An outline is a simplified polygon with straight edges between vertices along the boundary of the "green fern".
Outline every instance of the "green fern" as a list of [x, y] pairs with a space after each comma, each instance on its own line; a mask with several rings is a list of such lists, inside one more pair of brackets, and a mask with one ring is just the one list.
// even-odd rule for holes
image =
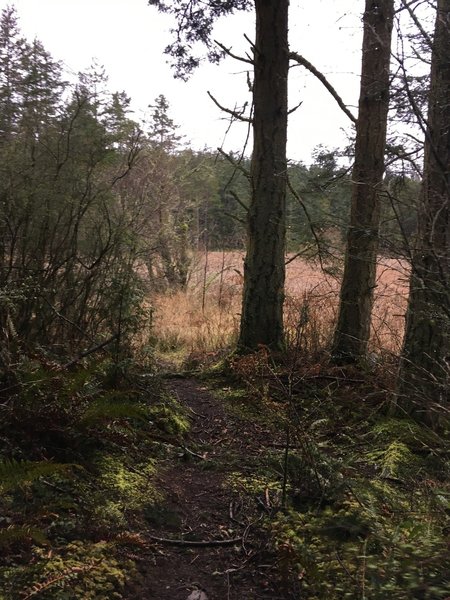
[[89, 398], [100, 392], [101, 388], [100, 382], [96, 377], [96, 365], [93, 365], [91, 368], [81, 369], [65, 377], [63, 393], [67, 398], [69, 398], [76, 394], [84, 398]]
[[372, 432], [377, 440], [388, 442], [398, 440], [409, 446], [423, 446], [428, 447], [439, 442], [439, 438], [431, 430], [423, 428], [417, 423], [410, 419], [388, 418], [379, 422], [373, 427]]
[[68, 471], [77, 465], [69, 464], [65, 464], [42, 461], [38, 462], [8, 460], [0, 462], [0, 488], [3, 492], [7, 492], [18, 487], [21, 487], [34, 481], [43, 476], [52, 475], [56, 473], [63, 473]]
[[420, 461], [411, 451], [406, 444], [400, 441], [393, 441], [384, 449], [372, 451], [367, 456], [381, 467], [381, 477], [400, 477], [405, 475], [416, 469], [419, 465]]
[[126, 400], [116, 400], [112, 401], [108, 398], [102, 398], [93, 402], [81, 417], [81, 423], [85, 425], [91, 425], [100, 422], [117, 420], [118, 419], [133, 419], [143, 421], [149, 423], [149, 411], [147, 407], [132, 401]]
[[44, 592], [50, 588], [58, 587], [65, 588], [68, 582], [78, 577], [84, 573], [93, 569], [95, 565], [83, 565], [81, 566], [72, 566], [61, 572], [49, 574], [43, 582], [35, 583], [28, 589], [22, 591], [23, 600], [27, 600]]
[[36, 528], [24, 526], [11, 526], [7, 528], [0, 530], [0, 547], [9, 545], [10, 543], [26, 539], [31, 539], [38, 544], [45, 545], [49, 543], [48, 540], [42, 531]]

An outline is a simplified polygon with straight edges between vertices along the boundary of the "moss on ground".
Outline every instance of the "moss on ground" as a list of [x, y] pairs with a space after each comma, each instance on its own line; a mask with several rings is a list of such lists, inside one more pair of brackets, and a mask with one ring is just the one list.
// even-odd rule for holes
[[378, 600], [416, 598], [426, 600], [445, 600], [450, 590], [447, 553], [450, 510], [450, 469], [446, 440], [442, 435], [408, 419], [389, 418], [383, 409], [385, 398], [376, 390], [377, 404], [357, 401], [362, 392], [369, 397], [372, 392], [366, 381], [358, 391], [355, 385], [343, 388], [309, 385], [281, 401], [278, 389], [273, 395], [269, 389], [256, 398], [254, 380], [246, 387], [245, 377], [235, 388], [213, 379], [214, 392], [230, 415], [240, 419], [274, 425], [289, 422], [291, 446], [285, 462], [282, 453], [266, 453], [255, 462], [255, 458], [243, 455], [240, 464], [229, 474], [225, 485], [235, 492], [248, 494], [261, 499], [266, 508], [263, 524], [274, 567], [273, 576], [279, 578], [280, 589], [306, 599], [316, 600], [327, 597], [331, 600], [362, 598]]
[[[47, 369], [44, 364], [28, 366], [31, 372], [20, 375], [29, 385], [19, 386], [17, 394], [11, 398], [10, 422], [5, 421], [0, 428], [1, 451], [14, 459], [0, 463], [0, 557], [0, 599], [34, 598], [65, 600], [122, 598], [127, 580], [136, 576], [135, 562], [129, 558], [128, 546], [140, 545], [139, 532], [147, 530], [149, 521], [164, 510], [164, 492], [155, 483], [161, 461], [167, 457], [167, 450], [188, 431], [188, 421], [178, 402], [165, 393], [155, 379], [141, 379], [138, 374], [130, 374], [122, 381], [116, 381], [114, 389], [108, 389], [106, 370], [101, 364], [71, 374]], [[24, 444], [19, 444], [19, 438], [26, 439]]]

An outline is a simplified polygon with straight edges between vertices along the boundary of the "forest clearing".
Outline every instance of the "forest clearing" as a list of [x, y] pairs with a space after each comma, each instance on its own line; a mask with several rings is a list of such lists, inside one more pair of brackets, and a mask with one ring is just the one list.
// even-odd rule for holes
[[[225, 80], [221, 65], [230, 60], [245, 100], [226, 105], [205, 87], [203, 91], [226, 121], [220, 148], [186, 141], [161, 88], [139, 114], [126, 91], [114, 91], [104, 68], [96, 62], [79, 73], [50, 52], [39, 38], [23, 34], [15, 6], [3, 7], [0, 18], [0, 600], [450, 600], [450, 457], [449, 453], [450, 379], [450, 0], [362, 0], [358, 3], [326, 0], [305, 3], [286, 0], [144, 0], [149, 38], [157, 37], [164, 22], [165, 51], [140, 54], [125, 24], [136, 7], [132, 2], [89, 0], [85, 13], [76, 0], [39, 0], [17, 0], [43, 27], [40, 12], [51, 8], [52, 29], [69, 38], [82, 11], [83, 49], [89, 27], [112, 38], [128, 71], [159, 87], [158, 64], [167, 58], [181, 87], [203, 70]], [[324, 95], [346, 120], [339, 147], [328, 147], [324, 108], [314, 116], [314, 148], [305, 160], [289, 158], [288, 141], [306, 137], [307, 123], [297, 131], [293, 125], [311, 89], [314, 104]], [[358, 62], [356, 96], [339, 89], [340, 76], [352, 68], [350, 59], [329, 69], [320, 51], [333, 32], [347, 37], [351, 22]], [[238, 123], [245, 131], [242, 147], [230, 149], [226, 136]], [[235, 49], [232, 28], [238, 22], [249, 24]], [[230, 41], [214, 39], [225, 20]], [[308, 34], [308, 14], [321, 18]], [[115, 17], [120, 20], [120, 35], [111, 35]]]
[[[237, 339], [241, 306], [244, 253], [212, 251], [197, 254], [192, 260], [192, 270], [186, 290], [161, 295], [151, 299], [154, 310], [154, 326], [158, 332], [158, 342], [168, 350], [171, 345], [188, 353], [209, 352], [233, 345]], [[340, 279], [336, 269], [315, 261], [309, 261], [287, 254], [285, 315], [286, 331], [292, 340], [296, 337], [301, 319], [307, 319], [301, 326], [310, 351], [314, 354], [324, 350], [330, 345], [338, 308]], [[371, 352], [399, 354], [403, 337], [407, 302], [409, 270], [406, 261], [379, 257], [371, 340]]]

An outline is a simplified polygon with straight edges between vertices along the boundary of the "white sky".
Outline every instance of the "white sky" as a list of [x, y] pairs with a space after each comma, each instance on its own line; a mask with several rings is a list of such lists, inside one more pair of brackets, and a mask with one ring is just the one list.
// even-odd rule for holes
[[[228, 59], [218, 66], [203, 64], [187, 83], [174, 79], [163, 50], [172, 38], [169, 32], [172, 21], [169, 16], [160, 14], [144, 0], [0, 0], [1, 10], [10, 4], [16, 5], [21, 30], [28, 39], [38, 37], [55, 59], [61, 60], [74, 72], [86, 69], [94, 58], [105, 67], [113, 91], [125, 91], [132, 99], [136, 115], [141, 117], [158, 94], [164, 94], [170, 102], [172, 117], [194, 148], [223, 146], [227, 151], [240, 149], [246, 136], [246, 124], [235, 124], [225, 137], [228, 125], [220, 111], [207, 96], [207, 89], [224, 105], [231, 108], [250, 100], [246, 83], [245, 64]], [[363, 0], [291, 0], [290, 27], [290, 48], [301, 53], [326, 75], [355, 113], [358, 97]], [[291, 73], [289, 85], [291, 107], [303, 101], [302, 106], [290, 118], [288, 148], [288, 157], [309, 163], [312, 149], [319, 144], [331, 147], [344, 145], [346, 140], [343, 130], [350, 131], [349, 121], [319, 82], [302, 68], [296, 66]], [[220, 21], [214, 36], [236, 53], [244, 52], [247, 46], [243, 36], [254, 37], [253, 14], [240, 14]]]

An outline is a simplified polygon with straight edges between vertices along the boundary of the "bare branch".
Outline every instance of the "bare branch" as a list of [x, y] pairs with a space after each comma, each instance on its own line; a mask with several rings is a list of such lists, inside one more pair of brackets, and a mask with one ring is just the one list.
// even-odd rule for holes
[[[243, 116], [243, 113], [236, 112], [235, 110], [229, 109], [221, 105], [213, 95], [208, 91], [207, 92], [208, 95], [216, 105], [219, 108], [223, 111], [230, 115], [237, 120], [249, 123], [253, 122], [250, 118]], [[243, 110], [245, 110], [245, 105]]]
[[56, 316], [76, 329], [85, 337], [93, 341], [93, 338], [84, 330], [77, 324], [65, 316], [54, 307], [47, 299], [44, 295], [40, 294], [39, 295], [49, 308], [53, 311]]
[[405, 252], [406, 252], [409, 263], [412, 264], [412, 250], [409, 241], [408, 236], [404, 228], [403, 223], [400, 217], [399, 212], [395, 203], [395, 199], [388, 189], [386, 189], [385, 192], [389, 200], [390, 204], [395, 216], [396, 221], [399, 227], [401, 235], [403, 240]]
[[71, 361], [64, 365], [64, 368], [67, 369], [76, 364], [83, 358], [88, 356], [104, 348], [111, 343], [117, 339], [118, 339], [119, 335], [120, 334], [116, 333], [106, 340], [99, 343], [85, 351]]
[[322, 245], [316, 231], [310, 215], [308, 210], [304, 202], [298, 193], [293, 187], [288, 175], [287, 182], [288, 188], [303, 210], [307, 220], [310, 227], [311, 232], [313, 236], [317, 246], [320, 265], [322, 270], [324, 270], [324, 266], [322, 260], [322, 255], [321, 248], [322, 250]]
[[244, 36], [244, 37], [249, 44], [250, 44], [251, 48], [254, 53], [258, 52], [258, 51], [254, 43], [245, 33]]
[[394, 148], [390, 147], [389, 150], [394, 156], [389, 160], [385, 162], [385, 169], [386, 169], [393, 164], [399, 160], [403, 161], [407, 161], [414, 169], [419, 176], [419, 177], [423, 176], [417, 165], [415, 159], [414, 161], [413, 156], [421, 152], [421, 148], [412, 150], [408, 152], [404, 152], [395, 150]]
[[243, 225], [246, 225], [246, 221], [245, 220], [240, 218], [232, 213], [231, 213], [227, 211], [222, 211], [222, 214], [226, 216], [227, 216]]
[[237, 193], [232, 190], [229, 190], [229, 192], [239, 205], [247, 212], [248, 212], [248, 208], [245, 204], [239, 197]]
[[347, 107], [333, 86], [329, 82], [325, 76], [319, 71], [307, 60], [302, 56], [295, 52], [290, 52], [290, 59], [295, 61], [299, 64], [304, 67], [312, 73], [321, 82], [334, 98], [341, 109], [354, 124], [357, 124], [357, 119]]
[[300, 101], [296, 106], [289, 110], [288, 111], [288, 115], [289, 115], [295, 112], [303, 103], [303, 101]]
[[174, 546], [197, 547], [202, 547], [225, 546], [234, 545], [240, 542], [244, 539], [242, 537], [219, 540], [208, 540], [202, 541], [179, 539], [162, 538], [151, 535], [146, 536], [151, 540], [155, 542], [160, 544]]
[[[285, 267], [298, 258], [306, 254], [313, 248], [313, 244], [308, 244], [304, 249], [298, 252], [286, 260], [284, 264], [285, 264]], [[284, 447], [284, 445], [281, 446]]]
[[408, 3], [404, 0], [402, 0], [402, 4], [409, 14], [411, 18], [429, 47], [431, 50], [433, 47], [433, 43], [430, 37], [425, 30], [411, 7], [411, 3]]
[[248, 179], [250, 178], [250, 174], [248, 170], [244, 168], [241, 164], [235, 161], [233, 157], [226, 152], [221, 148], [219, 148], [221, 147], [217, 148], [218, 152], [225, 158], [234, 166], [236, 170], [240, 170]]
[[217, 40], [213, 41], [222, 49], [225, 54], [239, 61], [244, 62], [248, 64], [253, 65], [253, 61], [249, 58], [245, 58], [237, 55], [233, 53], [230, 49], [225, 46]]

